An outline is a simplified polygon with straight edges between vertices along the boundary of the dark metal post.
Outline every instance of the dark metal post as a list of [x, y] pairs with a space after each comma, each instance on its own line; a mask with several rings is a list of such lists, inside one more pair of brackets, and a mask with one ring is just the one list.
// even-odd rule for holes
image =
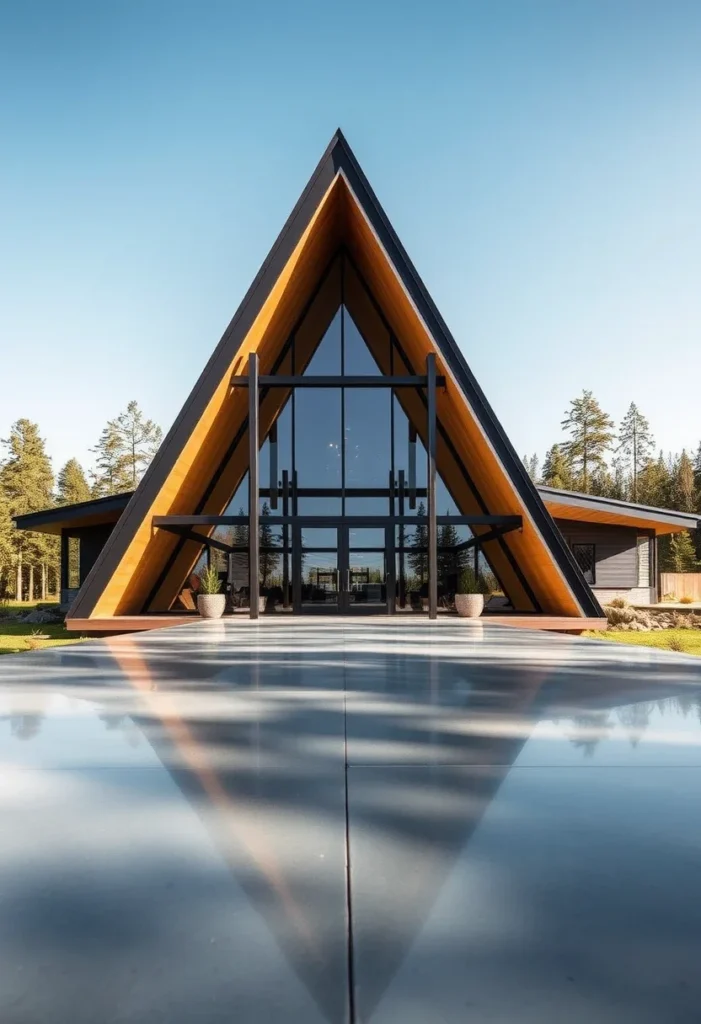
[[269, 442], [269, 452], [270, 460], [269, 464], [270, 490], [270, 510], [277, 510], [278, 506], [278, 447], [277, 422], [271, 428], [268, 438]]
[[438, 593], [437, 524], [436, 491], [436, 461], [437, 439], [436, 406], [436, 355], [432, 353], [427, 356], [426, 364], [427, 370], [427, 404], [428, 508], [428, 576], [429, 619], [437, 619]]
[[[398, 530], [399, 536], [399, 569], [398, 598], [400, 608], [405, 609], [406, 605], [406, 582], [405, 559], [405, 529], [403, 521], [399, 526]], [[398, 473], [398, 513], [402, 518], [405, 514], [405, 471], [400, 469]]]
[[[60, 579], [59, 592], [67, 590], [69, 582], [69, 539], [67, 534], [64, 529], [61, 533], [60, 548]], [[62, 599], [59, 593], [59, 600], [62, 604]]]
[[[290, 561], [290, 546], [289, 542], [290, 534], [290, 526], [286, 523], [282, 526], [283, 548], [283, 607], [287, 609], [290, 605], [290, 579], [289, 575]], [[285, 517], [289, 515], [289, 474], [288, 470], [282, 470], [282, 512]]]
[[408, 450], [408, 476], [409, 498], [409, 506], [410, 510], [416, 509], [416, 470], [417, 448], [417, 434], [415, 429], [410, 423], [409, 427]]
[[248, 376], [249, 381], [249, 530], [249, 614], [251, 619], [257, 619], [259, 615], [259, 579], [260, 557], [259, 516], [259, 368], [257, 353], [250, 353], [249, 358]]

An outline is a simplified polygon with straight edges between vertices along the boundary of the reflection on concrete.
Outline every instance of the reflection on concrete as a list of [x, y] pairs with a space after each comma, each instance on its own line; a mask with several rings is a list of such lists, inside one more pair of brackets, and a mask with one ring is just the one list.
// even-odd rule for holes
[[[686, 851], [699, 841], [691, 782], [701, 766], [701, 683], [699, 662], [686, 657], [452, 620], [265, 620], [205, 623], [3, 659], [0, 663], [0, 745], [2, 818], [11, 837], [0, 850], [0, 1019], [103, 1020], [236, 1021], [362, 1021], [657, 1020], [663, 996], [678, 1021], [701, 993], [687, 962], [696, 920]], [[611, 936], [636, 944], [648, 981], [637, 989], [628, 952], [611, 946]]]

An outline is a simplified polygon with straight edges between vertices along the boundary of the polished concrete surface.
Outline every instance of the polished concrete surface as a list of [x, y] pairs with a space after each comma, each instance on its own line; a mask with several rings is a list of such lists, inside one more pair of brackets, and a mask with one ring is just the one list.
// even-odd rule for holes
[[701, 862], [701, 660], [673, 654], [459, 620], [265, 619], [191, 623], [173, 629], [0, 659], [0, 1022], [15, 1024], [362, 1022], [366, 1024], [460, 1024], [464, 1022], [620, 1024], [698, 1021], [701, 1003], [699, 866]]

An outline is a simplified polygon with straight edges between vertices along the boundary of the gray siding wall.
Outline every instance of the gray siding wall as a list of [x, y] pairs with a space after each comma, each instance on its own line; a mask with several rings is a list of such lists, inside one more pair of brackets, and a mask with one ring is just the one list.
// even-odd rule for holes
[[570, 548], [574, 543], [595, 544], [595, 580], [594, 589], [603, 588], [612, 590], [638, 587], [638, 563], [637, 544], [638, 532], [635, 528], [557, 519], [556, 523]]

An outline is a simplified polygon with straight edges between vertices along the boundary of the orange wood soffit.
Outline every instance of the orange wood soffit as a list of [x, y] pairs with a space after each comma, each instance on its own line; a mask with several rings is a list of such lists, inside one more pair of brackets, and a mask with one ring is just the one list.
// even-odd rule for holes
[[137, 528], [119, 564], [101, 594], [90, 617], [97, 618], [139, 610], [168, 555], [178, 540], [162, 531], [153, 531], [151, 523], [153, 515], [188, 513], [194, 507], [202, 476], [212, 472], [224, 447], [222, 428], [232, 416], [230, 409], [236, 402], [229, 385], [234, 372], [244, 372], [249, 352], [259, 352], [264, 373], [274, 350], [279, 350], [338, 245], [339, 237], [339, 197], [341, 184], [338, 176], [327, 191], [238, 350], [231, 353], [231, 359], [202, 416], [184, 443], [164, 484]]

